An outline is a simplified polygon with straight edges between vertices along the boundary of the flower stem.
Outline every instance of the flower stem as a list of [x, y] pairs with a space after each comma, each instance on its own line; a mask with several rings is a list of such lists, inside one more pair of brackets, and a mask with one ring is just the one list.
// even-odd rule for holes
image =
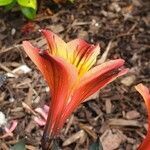
[[58, 145], [57, 140], [53, 138], [49, 138], [51, 137], [45, 135], [44, 133], [41, 141], [42, 150], [60, 150], [59, 146]]

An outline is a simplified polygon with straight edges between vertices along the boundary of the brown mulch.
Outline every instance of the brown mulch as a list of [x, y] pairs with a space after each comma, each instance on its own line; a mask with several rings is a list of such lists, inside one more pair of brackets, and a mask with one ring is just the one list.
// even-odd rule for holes
[[[25, 19], [19, 12], [15, 10], [11, 13], [0, 13], [0, 75], [9, 76], [5, 80], [0, 82], [0, 111], [3, 112], [8, 120], [16, 119], [19, 122], [17, 128], [15, 129], [13, 137], [9, 137], [5, 139], [0, 139], [0, 149], [8, 149], [21, 139], [25, 139], [26, 149], [40, 149], [40, 142], [43, 131], [43, 128], [38, 126], [33, 120], [34, 113], [23, 105], [22, 102], [26, 103], [33, 110], [38, 107], [40, 107], [47, 103], [50, 97], [45, 81], [35, 66], [22, 50], [21, 44], [23, 40], [29, 40], [41, 47], [45, 47], [45, 42], [37, 30], [44, 28], [50, 29], [62, 37], [66, 42], [75, 38], [82, 38], [92, 43], [100, 43], [101, 47], [101, 55], [108, 49], [107, 59], [123, 58], [126, 62], [126, 66], [130, 69], [129, 73], [114, 82], [103, 89], [87, 102], [81, 105], [74, 113], [67, 122], [57, 142], [60, 147], [65, 150], [76, 149], [88, 149], [94, 142], [99, 142], [103, 145], [104, 149], [111, 150], [115, 149], [124, 150], [133, 150], [137, 148], [146, 134], [147, 116], [145, 106], [143, 100], [134, 88], [135, 84], [142, 83], [150, 87], [150, 44], [149, 46], [150, 36], [149, 27], [150, 19], [148, 14], [150, 5], [149, 1], [134, 0], [130, 1], [126, 0], [122, 1], [108, 0], [78, 0], [73, 4], [68, 3], [59, 5], [47, 1], [41, 3], [37, 18], [32, 22]], [[22, 65], [26, 65], [32, 70], [27, 73], [21, 72], [14, 72], [15, 69]], [[3, 130], [0, 130], [0, 135], [3, 135]], [[1, 7], [0, 12], [2, 12]]]

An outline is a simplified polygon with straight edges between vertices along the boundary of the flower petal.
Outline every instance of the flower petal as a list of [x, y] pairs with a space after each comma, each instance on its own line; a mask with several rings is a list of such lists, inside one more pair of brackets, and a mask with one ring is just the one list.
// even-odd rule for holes
[[70, 59], [70, 63], [74, 64], [77, 67], [79, 74], [80, 77], [84, 75], [84, 73], [85, 73], [95, 64], [97, 57], [98, 56], [100, 52], [100, 48], [99, 45], [94, 46], [94, 45], [88, 43], [83, 40], [79, 39], [77, 39], [67, 43], [68, 59]]
[[59, 56], [67, 60], [67, 44], [60, 38], [55, 34], [52, 32], [48, 30], [40, 30], [43, 34], [46, 39], [49, 46], [49, 49], [48, 50], [50, 54], [57, 56]]
[[53, 74], [52, 70], [51, 63], [40, 54], [40, 50], [37, 48], [33, 46], [32, 45], [30, 42], [26, 41], [23, 42], [23, 47], [25, 51], [27, 54], [38, 68], [40, 70], [47, 82], [50, 87], [51, 88], [53, 84]]
[[57, 57], [52, 56], [44, 51], [42, 54], [39, 54], [40, 51], [36, 48], [32, 46], [29, 42], [23, 42], [23, 46], [26, 52], [32, 60], [35, 63], [42, 73], [49, 85], [51, 90], [51, 101], [50, 108], [51, 108], [48, 114], [48, 117], [45, 130], [45, 135], [46, 133], [49, 137], [49, 134], [53, 134], [53, 129], [55, 125], [56, 120], [60, 118], [61, 112], [67, 101], [70, 95], [70, 93], [77, 80], [77, 72], [76, 68], [72, 65], [66, 62], [63, 58]]
[[61, 128], [64, 123], [64, 122], [80, 103], [84, 102], [85, 99], [93, 94], [97, 91], [102, 88], [106, 85], [114, 80], [118, 77], [126, 73], [127, 73], [127, 69], [124, 69], [120, 70], [124, 63], [124, 60], [120, 59], [116, 60], [114, 60], [104, 63], [101, 65], [97, 66], [92, 69], [86, 74], [80, 80], [78, 85], [74, 91], [73, 95], [70, 101], [63, 111], [62, 117], [60, 120], [60, 124], [59, 122], [60, 127], [57, 128]]
[[148, 88], [142, 84], [137, 84], [139, 85], [135, 86], [136, 90], [140, 93], [143, 98], [145, 102], [146, 106], [149, 116], [150, 118], [150, 93]]
[[150, 92], [148, 88], [142, 84], [137, 84], [139, 85], [135, 86], [136, 90], [140, 93], [143, 98], [145, 102], [148, 114], [148, 129], [146, 137], [143, 141], [138, 149], [141, 150], [150, 150]]
[[85, 76], [79, 81], [80, 83], [74, 92], [72, 99], [78, 99], [79, 102], [79, 99], [83, 101], [84, 100], [88, 97], [95, 93], [97, 91], [102, 88], [106, 85], [114, 80], [118, 77], [128, 72], [127, 71], [126, 69], [119, 70], [123, 65], [124, 64], [124, 60], [120, 59], [116, 60], [112, 60], [95, 67], [85, 74]]
[[50, 110], [48, 114], [48, 117], [45, 130], [45, 134], [50, 134], [53, 136], [56, 134], [54, 133], [56, 125], [55, 124], [60, 117], [62, 113], [62, 111], [65, 105], [66, 105], [73, 88], [77, 81], [77, 72], [76, 68], [72, 65], [68, 63], [63, 59], [59, 57], [54, 57], [47, 54], [46, 53], [43, 57], [51, 62], [51, 64], [53, 72], [53, 83], [54, 83], [52, 88], [53, 90], [51, 99]]

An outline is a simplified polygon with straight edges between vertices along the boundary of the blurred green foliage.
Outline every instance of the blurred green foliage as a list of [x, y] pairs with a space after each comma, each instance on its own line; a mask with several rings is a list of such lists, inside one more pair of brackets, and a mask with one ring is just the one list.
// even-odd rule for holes
[[[24, 15], [25, 17], [32, 20], [33, 19], [36, 17], [37, 7], [37, 2], [39, 1], [35, 0], [0, 0], [0, 6], [3, 6], [5, 9], [5, 11], [8, 11], [12, 9], [13, 7], [17, 5], [17, 7], [18, 5], [21, 11]], [[67, 0], [70, 1], [72, 3], [74, 3], [75, 0]], [[53, 0], [54, 2], [56, 1], [54, 0]]]
[[8, 11], [12, 9], [15, 5], [19, 5], [21, 11], [24, 15], [26, 17], [29, 19], [34, 19], [36, 15], [37, 7], [37, 0], [0, 0], [0, 6], [6, 7], [5, 8], [5, 10]]

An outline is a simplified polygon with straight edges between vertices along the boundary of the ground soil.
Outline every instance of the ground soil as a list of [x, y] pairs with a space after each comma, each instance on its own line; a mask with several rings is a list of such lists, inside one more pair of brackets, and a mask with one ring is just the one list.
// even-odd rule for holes
[[[105, 149], [109, 150], [113, 149], [126, 150], [136, 149], [146, 135], [147, 115], [144, 103], [142, 97], [135, 91], [134, 84], [142, 83], [150, 87], [150, 44], [149, 46], [150, 36], [149, 26], [150, 20], [149, 8], [150, 4], [149, 1], [135, 0], [130, 1], [128, 0], [121, 1], [109, 0], [78, 0], [73, 4], [67, 3], [61, 4], [57, 4], [47, 1], [43, 1], [39, 4], [39, 8], [37, 18], [32, 21], [26, 20], [16, 8], [10, 12], [4, 13], [2, 8], [0, 8], [0, 75], [7, 75], [20, 66], [24, 64], [33, 70], [28, 73], [20, 73], [16, 76], [7, 78], [4, 82], [1, 78], [0, 85], [0, 111], [3, 112], [8, 120], [18, 119], [18, 124], [12, 137], [4, 138], [0, 139], [0, 149], [8, 149], [21, 139], [25, 139], [26, 149], [40, 149], [40, 141], [43, 131], [43, 127], [39, 127], [33, 120], [33, 113], [21, 104], [24, 102], [33, 110], [38, 107], [42, 107], [49, 100], [50, 96], [45, 81], [33, 63], [25, 54], [22, 49], [21, 44], [23, 40], [29, 40], [41, 47], [45, 46], [45, 42], [38, 31], [39, 29], [44, 28], [50, 29], [62, 37], [66, 42], [75, 38], [82, 38], [91, 43], [100, 43], [102, 55], [109, 48], [106, 59], [111, 59], [122, 58], [126, 61], [125, 65], [130, 69], [128, 74], [115, 81], [103, 89], [94, 97], [89, 101], [81, 105], [74, 113], [66, 124], [57, 142], [60, 148], [65, 150], [78, 149], [89, 149], [94, 150], [96, 143], [105, 145]], [[2, 126], [0, 134], [4, 133]], [[126, 124], [121, 122], [127, 121]], [[75, 140], [70, 137], [74, 136]], [[70, 144], [67, 143], [69, 140]]]

